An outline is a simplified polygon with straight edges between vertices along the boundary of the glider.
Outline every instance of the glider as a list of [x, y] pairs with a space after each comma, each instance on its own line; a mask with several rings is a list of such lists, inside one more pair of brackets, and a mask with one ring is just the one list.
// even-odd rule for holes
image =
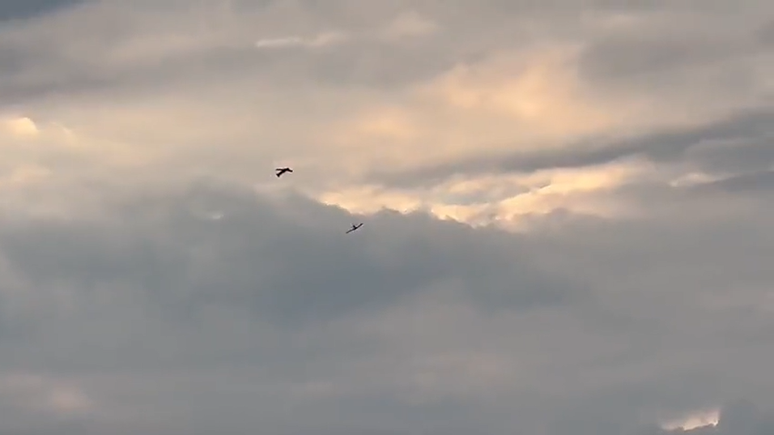
[[276, 173], [276, 175], [278, 178], [287, 172], [292, 173], [293, 171], [292, 169], [288, 167], [283, 167], [285, 168], [277, 168], [275, 169]]
[[364, 224], [362, 223], [356, 225], [354, 224], [353, 223], [352, 228], [347, 231], [346, 230], [346, 234], [350, 233], [357, 230], [358, 229]]

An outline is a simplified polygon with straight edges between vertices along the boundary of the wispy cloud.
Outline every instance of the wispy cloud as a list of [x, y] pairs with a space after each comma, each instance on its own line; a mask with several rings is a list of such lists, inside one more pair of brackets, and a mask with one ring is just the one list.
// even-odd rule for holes
[[347, 40], [347, 35], [342, 32], [325, 32], [311, 38], [304, 38], [297, 36], [274, 38], [267, 38], [256, 41], [255, 47], [268, 49], [275, 48], [303, 47], [314, 48], [328, 46], [338, 44]]

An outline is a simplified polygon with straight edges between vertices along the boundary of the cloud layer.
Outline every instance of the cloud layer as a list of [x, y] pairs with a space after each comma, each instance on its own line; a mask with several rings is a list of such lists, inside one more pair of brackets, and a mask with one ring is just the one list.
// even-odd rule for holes
[[[774, 8], [766, 1], [634, 1], [623, 6], [566, 0], [405, 2], [276, 0], [135, 1], [3, 2], [0, 9], [0, 132], [0, 433], [51, 434], [394, 434], [664, 435], [669, 433], [759, 435], [772, 431], [774, 385], [769, 379], [772, 352], [774, 177], [772, 84]], [[296, 170], [278, 180], [272, 171], [279, 164]], [[344, 235], [352, 222], [365, 222], [361, 231]]]

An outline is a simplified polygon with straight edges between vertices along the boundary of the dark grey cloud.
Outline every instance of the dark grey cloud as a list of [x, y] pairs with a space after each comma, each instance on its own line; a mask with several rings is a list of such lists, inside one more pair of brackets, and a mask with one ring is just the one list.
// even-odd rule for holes
[[[589, 41], [590, 45], [580, 63], [582, 76], [599, 86], [610, 86], [613, 78], [639, 77], [645, 72], [659, 72], [661, 77], [673, 77], [681, 66], [702, 68], [711, 63], [758, 52], [751, 25], [748, 38], [739, 35], [742, 18], [727, 19], [724, 28], [714, 28], [719, 12], [708, 6], [692, 11], [700, 18], [707, 14], [716, 20], [700, 20], [685, 31], [665, 29], [680, 29], [669, 12], [686, 12], [669, 2], [628, 2], [624, 5], [607, 2], [578, 3], [560, 0], [552, 2], [460, 2], [451, 7], [429, 3], [383, 5], [370, 2], [298, 2], [299, 16], [277, 15], [273, 22], [256, 22], [255, 34], [246, 29], [229, 44], [204, 47], [183, 53], [169, 53], [160, 59], [126, 64], [116, 68], [103, 64], [115, 48], [143, 32], [141, 21], [129, 24], [118, 19], [121, 8], [104, 8], [102, 20], [114, 26], [89, 24], [92, 32], [70, 33], [64, 38], [52, 31], [45, 37], [5, 39], [0, 46], [0, 71], [11, 68], [19, 74], [0, 78], [0, 90], [15, 103], [43, 96], [104, 92], [109, 89], [138, 87], [162, 89], [170, 84], [189, 83], [202, 84], [231, 76], [252, 77], [278, 83], [311, 79], [332, 86], [350, 85], [391, 89], [408, 86], [437, 75], [460, 63], [472, 64], [489, 53], [538, 42], [547, 37]], [[300, 31], [306, 36], [332, 30], [342, 30], [355, 36], [349, 43], [323, 50], [278, 50], [259, 52], [251, 44], [261, 37], [261, 28], [279, 28], [276, 20], [282, 20], [291, 36]], [[373, 40], [373, 33], [411, 9], [440, 25], [440, 33], [396, 44]], [[625, 13], [654, 15], [654, 26], [650, 22], [621, 33], [599, 35], [582, 27], [571, 10], [595, 14]], [[232, 18], [270, 10], [269, 3], [260, 1], [231, 2], [229, 9]], [[201, 9], [201, 20], [210, 19], [215, 30], [222, 30], [235, 23], [218, 18], [221, 8], [207, 2]], [[77, 57], [63, 57], [61, 43], [72, 47], [89, 47]], [[192, 24], [178, 36], [194, 38], [206, 31]], [[746, 16], [761, 8], [750, 2], [739, 6]], [[157, 7], [164, 13], [180, 5], [159, 3]], [[180, 8], [180, 16], [190, 20], [189, 8]], [[143, 11], [152, 4], [142, 4], [136, 11]], [[479, 16], [481, 20], [469, 20], [469, 16]], [[101, 38], [93, 39], [94, 32], [101, 34]], [[659, 82], [647, 81], [655, 87]]]
[[613, 35], [592, 43], [581, 58], [580, 67], [581, 74], [588, 79], [600, 82], [646, 76], [654, 73], [673, 74], [682, 69], [705, 67], [715, 62], [727, 60], [736, 56], [741, 57], [755, 52], [755, 45], [719, 36], [708, 28], [703, 34], [693, 35], [663, 33], [643, 35], [639, 34]]
[[[356, 313], [383, 309], [437, 284], [457, 280], [472, 301], [487, 310], [526, 310], [561, 305], [590, 296], [584, 286], [534, 264], [529, 250], [519, 244], [518, 237], [496, 231], [480, 232], [461, 224], [437, 222], [422, 215], [408, 216], [385, 212], [366, 218], [362, 232], [345, 237], [344, 232], [355, 219], [339, 209], [322, 207], [300, 199], [291, 207], [313, 218], [286, 216], [249, 192], [204, 186], [194, 187], [182, 196], [145, 198], [122, 205], [112, 220], [6, 222], [1, 235], [5, 265], [25, 287], [43, 289], [63, 286], [82, 296], [81, 304], [120, 292], [133, 303], [147, 301], [160, 310], [157, 314], [182, 321], [196, 321], [209, 306], [247, 308], [250, 315], [288, 329], [302, 328]], [[15, 323], [12, 315], [6, 327], [10, 338], [49, 333], [34, 316]], [[220, 221], [208, 218], [211, 213], [224, 213]]]
[[[116, 69], [86, 64], [83, 59], [63, 58], [54, 47], [25, 47], [9, 43], [0, 48], [0, 88], [4, 95], [5, 104], [16, 104], [65, 95], [72, 96], [130, 92], [135, 89], [163, 91], [171, 85], [200, 85], [214, 81], [248, 76], [270, 83], [292, 85], [312, 80], [326, 86], [342, 87], [353, 86], [374, 87], [383, 89], [398, 88], [432, 78], [454, 66], [461, 59], [448, 50], [428, 57], [428, 50], [435, 50], [431, 45], [421, 43], [398, 47], [376, 40], [353, 41], [340, 46], [311, 50], [303, 47], [271, 50], [257, 50], [250, 40], [244, 40], [232, 47], [203, 48], [193, 53], [178, 54], [171, 53], [162, 59]], [[110, 47], [104, 46], [100, 51], [107, 55]], [[462, 59], [476, 59], [473, 55], [463, 55]]]
[[[203, 184], [175, 194], [150, 194], [104, 201], [108, 213], [73, 221], [5, 219], [2, 232], [3, 332], [0, 336], [3, 373], [24, 370], [75, 379], [108, 409], [120, 403], [138, 413], [149, 400], [156, 409], [143, 411], [148, 425], [163, 433], [222, 428], [245, 434], [261, 423], [281, 431], [316, 426], [319, 431], [390, 431], [401, 434], [422, 427], [433, 433], [479, 429], [479, 433], [500, 433], [516, 415], [528, 427], [550, 421], [551, 435], [615, 433], [617, 428], [632, 427], [639, 411], [668, 406], [688, 410], [702, 400], [754, 393], [749, 386], [767, 370], [767, 334], [773, 329], [766, 313], [745, 308], [764, 300], [760, 288], [774, 278], [766, 260], [774, 247], [763, 234], [773, 214], [770, 208], [726, 216], [692, 215], [702, 198], [663, 193], [661, 201], [683, 220], [659, 219], [614, 222], [571, 218], [522, 236], [439, 221], [422, 215], [376, 214], [354, 238], [342, 232], [356, 216], [300, 198], [268, 200], [245, 190]], [[411, 403], [399, 378], [374, 379], [374, 375], [409, 369], [416, 359], [477, 349], [514, 357], [513, 374], [536, 380], [529, 394], [517, 385], [487, 397], [458, 394], [424, 403]], [[366, 333], [365, 320], [410, 307], [436, 289], [489, 318], [508, 320], [496, 329], [482, 329], [481, 319], [439, 319], [436, 312], [449, 298], [420, 308], [413, 328], [399, 315], [389, 327], [398, 329], [389, 342]], [[320, 377], [346, 383], [356, 391], [323, 399], [304, 399], [294, 408], [298, 423], [291, 424], [278, 417], [283, 400], [269, 398], [301, 382]], [[99, 427], [119, 431], [140, 427], [137, 423], [100, 423], [96, 416], [77, 419], [87, 433]], [[536, 364], [526, 371], [518, 365], [534, 359]], [[206, 219], [211, 212], [223, 212], [221, 220]], [[170, 405], [185, 394], [188, 405]], [[710, 301], [722, 309], [709, 314]], [[471, 374], [439, 386], [465, 381]]]
[[[121, 20], [122, 8], [117, 6], [94, 9], [92, 21], [83, 25], [92, 31], [69, 32], [64, 38], [57, 29], [37, 32], [25, 36], [24, 30], [0, 41], [0, 90], [4, 95], [4, 104], [18, 104], [52, 97], [103, 94], [113, 92], [129, 92], [133, 89], [163, 90], [172, 85], [188, 84], [198, 86], [231, 77], [247, 77], [277, 84], [293, 85], [311, 80], [330, 86], [369, 86], [389, 88], [411, 84], [439, 74], [461, 60], [477, 53], [458, 52], [453, 45], [439, 45], [437, 38], [414, 38], [411, 44], [403, 43], [397, 45], [379, 38], [379, 31], [406, 10], [395, 6], [380, 8], [345, 2], [332, 2], [323, 5], [312, 2], [300, 2], [300, 16], [277, 15], [256, 21], [256, 27], [244, 30], [225, 43], [211, 45], [206, 43], [182, 52], [171, 50], [162, 57], [115, 65], [108, 62], [115, 50], [132, 43], [146, 31], [142, 20]], [[205, 40], [208, 31], [225, 32], [231, 26], [246, 26], [239, 16], [267, 10], [268, 2], [242, 1], [230, 3], [226, 15], [216, 2], [197, 4], [194, 8], [201, 16], [199, 21], [211, 20], [209, 29], [198, 22], [191, 22], [176, 33], [180, 37]], [[263, 37], [311, 37], [328, 31], [341, 31], [352, 37], [344, 43], [328, 47], [288, 47], [279, 49], [259, 50], [253, 44]], [[158, 11], [150, 4], [140, 5], [136, 10], [153, 14], [188, 5], [161, 2]], [[178, 13], [190, 20], [190, 8], [182, 7]], [[95, 39], [94, 34], [103, 35]]]
[[77, 5], [85, 2], [87, 0], [2, 0], [0, 3], [0, 25], [2, 25], [2, 21], [26, 19], [40, 15], [54, 12], [61, 9]]
[[[773, 213], [770, 207], [720, 216], [707, 213], [691, 216], [705, 199], [669, 191], [660, 193], [664, 205], [653, 204], [654, 218], [615, 222], [571, 217], [521, 235], [441, 221], [419, 214], [381, 213], [365, 219], [297, 197], [271, 201], [239, 188], [202, 184], [183, 191], [104, 198], [102, 213], [79, 220], [5, 219], [0, 234], [3, 329], [0, 335], [0, 377], [22, 371], [73, 379], [107, 411], [143, 413], [136, 423], [98, 414], [71, 419], [87, 433], [145, 428], [163, 434], [220, 429], [245, 434], [259, 426], [282, 433], [391, 431], [402, 435], [423, 427], [430, 433], [498, 433], [512, 427], [550, 427], [550, 435], [618, 434], [617, 428], [632, 428], [641, 412], [668, 407], [687, 410], [736, 395], [758, 397], [771, 352], [766, 339], [774, 326], [761, 308], [767, 294], [760, 289], [774, 278], [768, 263], [774, 245], [763, 235]], [[444, 379], [433, 388], [452, 390], [430, 401], [411, 401], [416, 364], [434, 359], [451, 362], [467, 352], [483, 352], [513, 359], [505, 373], [523, 380], [487, 387], [488, 396], [464, 385], [477, 379], [472, 373]], [[333, 383], [336, 394], [293, 398], [294, 387], [322, 379]], [[438, 316], [451, 300], [480, 315]], [[9, 424], [40, 427], [59, 420], [56, 416], [23, 421], [18, 417]], [[350, 222], [363, 219], [367, 225], [352, 237], [342, 234]], [[375, 334], [369, 320], [379, 319], [391, 334]], [[666, 206], [683, 219], [656, 218]], [[215, 211], [225, 214], [219, 221], [206, 218]], [[396, 314], [415, 309], [416, 317]]]
[[630, 14], [631, 21], [595, 32], [588, 39], [579, 61], [578, 70], [580, 76], [597, 88], [616, 93], [635, 90], [650, 95], [657, 94], [687, 93], [699, 96], [708, 89], [719, 98], [723, 94], [728, 99], [757, 92], [756, 69], [767, 63], [771, 47], [765, 43], [768, 25], [766, 19], [771, 13], [769, 6], [763, 2], [750, 1], [738, 5], [738, 9], [733, 12], [720, 2], [706, 3], [691, 10], [688, 2], [663, 2], [656, 13]]
[[733, 176], [717, 181], [710, 182], [697, 186], [695, 190], [701, 192], [714, 192], [721, 191], [729, 193], [742, 194], [748, 194], [753, 193], [757, 195], [764, 195], [769, 196], [774, 194], [774, 171], [770, 170], [761, 170]]
[[711, 172], [732, 173], [766, 170], [774, 163], [774, 150], [771, 144], [772, 137], [768, 131], [751, 131], [749, 136], [740, 135], [730, 139], [707, 140], [702, 145], [689, 150], [686, 157], [698, 166]]

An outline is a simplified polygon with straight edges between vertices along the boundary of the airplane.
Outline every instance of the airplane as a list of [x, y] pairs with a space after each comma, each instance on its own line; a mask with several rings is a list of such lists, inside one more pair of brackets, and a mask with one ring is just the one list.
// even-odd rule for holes
[[358, 229], [364, 224], [362, 223], [356, 225], [354, 224], [353, 223], [352, 228], [347, 231], [346, 230], [346, 234], [350, 233], [357, 230]]
[[276, 175], [278, 178], [284, 174], [284, 173], [288, 172], [292, 173], [293, 171], [292, 169], [288, 167], [283, 167], [285, 168], [277, 168], [275, 169], [276, 173]]

